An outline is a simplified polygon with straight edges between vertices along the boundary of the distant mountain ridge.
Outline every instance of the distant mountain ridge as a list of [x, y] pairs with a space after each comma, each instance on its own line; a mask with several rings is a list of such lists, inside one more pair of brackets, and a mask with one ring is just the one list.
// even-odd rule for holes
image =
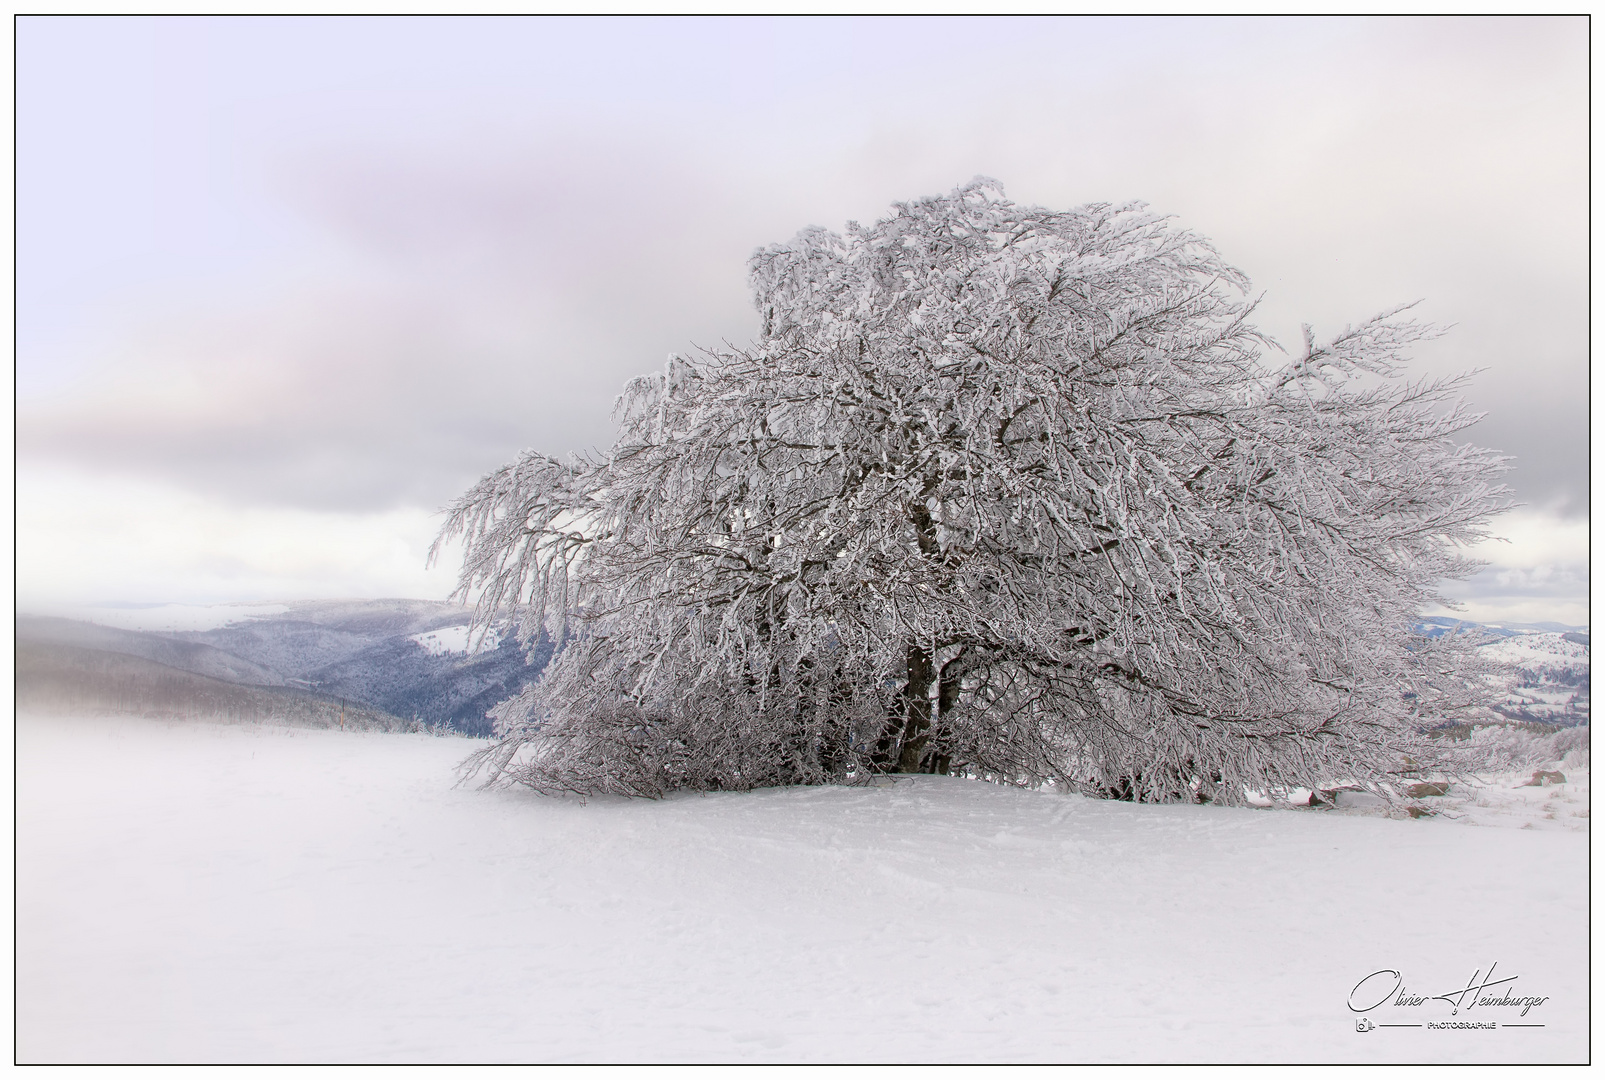
[[138, 657], [172, 668], [239, 684], [266, 686], [285, 686], [284, 678], [270, 669], [209, 644], [60, 618], [22, 616], [17, 620], [18, 638], [34, 644], [66, 646]]
[[15, 650], [15, 703], [19, 711], [74, 714], [115, 713], [163, 718], [216, 720], [225, 722], [270, 723], [360, 731], [404, 731], [422, 726], [359, 703], [291, 687], [241, 684], [169, 666], [139, 655], [81, 647], [58, 641], [20, 641]]
[[1586, 638], [1589, 634], [1589, 626], [1577, 626], [1550, 622], [1528, 623], [1501, 622], [1497, 623], [1480, 623], [1448, 616], [1422, 617], [1417, 629], [1428, 636], [1435, 637], [1456, 627], [1481, 630], [1495, 637], [1508, 637], [1534, 633], [1575, 634]]
[[[239, 685], [298, 689], [324, 699], [350, 701], [408, 721], [449, 726], [467, 734], [485, 735], [492, 729], [485, 712], [537, 677], [551, 654], [550, 643], [540, 642], [531, 662], [513, 635], [491, 637], [475, 650], [467, 632], [473, 611], [458, 605], [430, 601], [388, 600], [316, 601], [282, 605], [202, 630], [131, 630], [54, 617], [18, 616], [17, 639], [35, 649], [53, 647], [65, 658], [84, 659], [85, 651], [141, 658], [169, 668]], [[62, 663], [50, 668], [59, 682]]]

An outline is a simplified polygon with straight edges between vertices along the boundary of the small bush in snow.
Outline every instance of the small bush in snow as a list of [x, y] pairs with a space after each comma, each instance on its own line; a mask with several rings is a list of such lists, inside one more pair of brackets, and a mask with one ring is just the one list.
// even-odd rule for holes
[[1545, 764], [1570, 760], [1586, 770], [1589, 747], [1589, 729], [1585, 726], [1565, 728], [1547, 732], [1522, 726], [1501, 724], [1473, 728], [1468, 738], [1449, 744], [1449, 761], [1463, 772], [1505, 772], [1535, 769]]

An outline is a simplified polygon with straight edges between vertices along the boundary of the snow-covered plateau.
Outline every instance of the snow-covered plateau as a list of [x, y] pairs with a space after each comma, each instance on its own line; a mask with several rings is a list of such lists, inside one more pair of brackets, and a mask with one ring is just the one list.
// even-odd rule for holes
[[500, 645], [501, 635], [493, 628], [476, 633], [467, 625], [445, 627], [426, 632], [410, 635], [408, 639], [416, 643], [431, 656], [462, 655], [494, 650]]
[[1115, 803], [930, 775], [843, 786], [588, 802], [455, 786], [454, 766], [478, 743], [462, 738], [83, 716], [21, 717], [17, 731], [17, 1059], [22, 1062], [399, 1062], [478, 1061], [772, 1062], [1253, 1061], [1578, 1062], [1588, 1060], [1587, 770], [1570, 761], [1563, 783], [1517, 788], [1526, 775], [1486, 776], [1432, 817], [1393, 819], [1377, 808], [1260, 810]]

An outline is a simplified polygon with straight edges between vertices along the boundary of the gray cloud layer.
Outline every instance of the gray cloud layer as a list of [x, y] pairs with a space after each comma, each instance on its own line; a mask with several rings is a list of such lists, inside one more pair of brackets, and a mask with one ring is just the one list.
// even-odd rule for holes
[[[98, 174], [110, 203], [142, 205], [154, 219], [133, 232], [109, 218], [85, 236], [72, 214], [95, 185], [74, 174], [75, 201], [51, 196], [52, 173], [75, 165], [61, 129], [94, 139], [93, 110], [49, 103], [51, 80], [104, 77], [71, 67], [74, 27], [26, 23], [19, 37], [19, 439], [24, 457], [157, 477], [236, 502], [354, 510], [441, 504], [524, 445], [558, 453], [609, 441], [608, 405], [623, 381], [694, 345], [744, 340], [754, 328], [744, 285], [746, 255], [803, 227], [883, 214], [891, 201], [947, 189], [979, 172], [1000, 177], [1016, 198], [1058, 205], [1138, 196], [1209, 236], [1266, 291], [1265, 325], [1290, 344], [1306, 319], [1327, 333], [1400, 301], [1425, 296], [1424, 316], [1457, 328], [1422, 354], [1424, 371], [1487, 367], [1472, 396], [1490, 414], [1473, 436], [1518, 458], [1512, 481], [1522, 499], [1578, 514], [1587, 503], [1586, 22], [1121, 22], [835, 24], [834, 36], [811, 24], [638, 23], [384, 24], [391, 54], [344, 53], [370, 24], [315, 24], [252, 47], [238, 30], [186, 24], [146, 35], [170, 52], [179, 39], [214, 50], [174, 84], [237, 99], [238, 132], [217, 117], [184, 119], [172, 88], [149, 91], [163, 122], [155, 145]], [[524, 72], [500, 34], [562, 70]], [[69, 70], [43, 73], [47, 45]]]

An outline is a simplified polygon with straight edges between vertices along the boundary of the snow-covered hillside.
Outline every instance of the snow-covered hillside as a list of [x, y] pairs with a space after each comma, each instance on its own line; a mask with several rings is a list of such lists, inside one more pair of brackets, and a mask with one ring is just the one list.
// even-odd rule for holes
[[280, 615], [290, 610], [286, 604], [245, 604], [193, 605], [168, 603], [164, 604], [99, 605], [62, 607], [52, 612], [58, 615], [103, 626], [138, 632], [201, 632], [255, 619]]
[[1588, 635], [1576, 633], [1530, 632], [1505, 637], [1484, 647], [1489, 657], [1514, 665], [1517, 673], [1516, 684], [1499, 710], [1511, 718], [1569, 725], [1588, 722], [1590, 713], [1590, 663]]
[[1494, 708], [1508, 720], [1563, 726], [1587, 725], [1590, 718], [1590, 628], [1549, 623], [1478, 624], [1440, 615], [1423, 619], [1417, 630], [1432, 637], [1462, 629], [1483, 634], [1495, 639], [1483, 647], [1489, 660], [1512, 665], [1514, 684], [1502, 702]]
[[[466, 739], [115, 719], [22, 719], [17, 739], [17, 1053], [19, 1061], [1581, 1061], [1587, 1058], [1587, 834], [1332, 812], [1106, 803], [942, 777], [909, 777], [865, 787], [795, 788], [645, 801], [565, 800], [453, 787], [452, 766], [476, 744]], [[1372, 972], [1397, 969], [1412, 994], [1445, 995], [1495, 967], [1515, 993], [1545, 999], [1522, 1018], [1515, 1007], [1476, 1006], [1453, 1017], [1446, 1002], [1351, 1011], [1351, 992]], [[1524, 790], [1531, 807], [1482, 819], [1514, 826], [1549, 812], [1586, 822], [1587, 775], [1573, 771], [1562, 788]], [[1492, 1020], [1497, 1029], [1355, 1026]]]
[[1538, 632], [1503, 638], [1485, 647], [1487, 652], [1501, 661], [1512, 663], [1537, 672], [1551, 673], [1587, 671], [1589, 659], [1589, 646], [1585, 635]]

